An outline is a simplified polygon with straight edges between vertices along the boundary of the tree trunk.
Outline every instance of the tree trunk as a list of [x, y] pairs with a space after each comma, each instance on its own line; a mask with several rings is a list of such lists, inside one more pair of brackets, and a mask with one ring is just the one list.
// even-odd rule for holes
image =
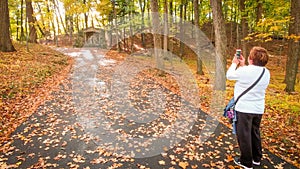
[[33, 43], [37, 43], [37, 34], [35, 26], [36, 22], [36, 20], [34, 16], [33, 15], [34, 13], [33, 12], [32, 1], [30, 0], [26, 0], [26, 12], [27, 20], [29, 27], [29, 37], [28, 42]]
[[[169, 3], [169, 13], [172, 19], [173, 17], [173, 0], [171, 0]], [[172, 20], [171, 23], [173, 22]]]
[[151, 0], [150, 6], [151, 6], [152, 23], [153, 29], [152, 27], [154, 46], [154, 56], [156, 63], [157, 68], [162, 68], [163, 64], [162, 63], [161, 52], [160, 52], [162, 48], [161, 47], [161, 35], [158, 33], [162, 32], [160, 30], [160, 25], [158, 1], [156, 0]]
[[[183, 19], [183, 14], [184, 0], [181, 0], [180, 9], [180, 39], [182, 39], [184, 35], [183, 36], [184, 32]], [[184, 48], [182, 40], [180, 42], [180, 54], [179, 54], [182, 61], [184, 53]]]
[[245, 39], [248, 35], [248, 31], [247, 14], [245, 12], [245, 0], [240, 0], [240, 8], [242, 19], [241, 17], [242, 30], [242, 34], [240, 38], [241, 38], [242, 53], [243, 55], [246, 59], [247, 62], [247, 52], [248, 54], [247, 48], [247, 44], [245, 40]]
[[[171, 0], [169, 3], [169, 15], [171, 20], [169, 22], [169, 28], [172, 28], [173, 26], [174, 19], [173, 12], [173, 0]], [[170, 37], [168, 38], [169, 40], [169, 51], [173, 52], [173, 42], [172, 38], [174, 37]]]
[[20, 22], [21, 30], [20, 37], [20, 41], [22, 41], [26, 40], [26, 37], [24, 32], [23, 21], [23, 12], [24, 14], [23, 10], [24, 12], [23, 8], [24, 0], [21, 0], [21, 18]]
[[222, 0], [210, 0], [211, 6], [212, 7], [213, 21], [215, 35], [215, 39], [216, 59], [216, 70], [215, 85], [215, 89], [218, 90], [225, 90], [226, 84], [225, 74], [226, 70], [226, 58], [227, 44], [226, 29], [224, 20], [222, 12], [221, 1]]
[[119, 39], [119, 33], [117, 19], [117, 13], [115, 4], [115, 0], [112, 1], [113, 5], [113, 14], [114, 18], [113, 16], [115, 22], [114, 25], [115, 23], [115, 28], [116, 40], [118, 52], [121, 52], [122, 48], [121, 50], [121, 46], [119, 41], [120, 37]]
[[[76, 28], [77, 34], [78, 36], [80, 31], [81, 30], [80, 25], [79, 21], [80, 23], [80, 16], [78, 15], [76, 15], [75, 20], [75, 26], [74, 27]], [[86, 28], [84, 27], [86, 26], [82, 27], [82, 29]]]
[[65, 22], [69, 24], [66, 25], [70, 25], [68, 27], [69, 34], [68, 32], [69, 36], [69, 44], [72, 44], [73, 38], [73, 34], [74, 28], [73, 30], [74, 24], [74, 22], [73, 15], [68, 15], [67, 19], [68, 17], [68, 23], [67, 21]]
[[[86, 11], [84, 14], [85, 30], [86, 29], [88, 28], [88, 15]], [[86, 0], [83, 0], [83, 4], [86, 5]]]
[[[60, 13], [59, 7], [56, 5], [58, 4], [57, 0], [53, 0], [53, 3], [58, 13], [58, 17], [60, 18], [61, 24], [63, 28], [65, 33], [67, 33], [67, 30], [62, 18], [61, 14]], [[58, 21], [57, 23], [59, 23]], [[59, 26], [58, 27], [59, 29]]]
[[164, 0], [164, 23], [163, 21], [164, 25], [164, 38], [163, 43], [164, 43], [163, 47], [165, 52], [168, 50], [168, 33], [169, 35], [168, 26], [168, 21], [169, 23], [168, 18], [168, 4], [167, 0]]
[[197, 58], [197, 74], [203, 75], [204, 73], [202, 67], [202, 61], [200, 57], [200, 48], [199, 44], [200, 45], [198, 41], [200, 39], [199, 36], [198, 29], [200, 29], [199, 20], [199, 4], [198, 0], [193, 0], [194, 12], [194, 24], [196, 28], [196, 35], [195, 33], [196, 42]]
[[[233, 46], [233, 28], [234, 24], [232, 23], [236, 20], [233, 20], [234, 16], [233, 17], [234, 10], [233, 9], [235, 8], [231, 8], [230, 17], [230, 36], [229, 45], [230, 47]], [[234, 1], [231, 1], [231, 6], [234, 6]]]
[[[37, 27], [38, 27], [40, 32], [41, 32], [42, 36], [45, 37], [45, 30], [44, 30], [46, 26], [45, 25], [45, 20], [42, 14], [40, 17], [40, 21], [42, 24], [42, 28], [36, 21]], [[39, 11], [39, 13], [42, 13], [41, 7], [40, 7], [39, 3], [36, 3], [38, 7]]]
[[19, 29], [20, 25], [19, 20], [20, 22], [19, 14], [20, 12], [18, 8], [17, 10], [16, 22], [17, 26], [16, 35], [16, 40], [20, 41], [18, 40], [20, 40], [19, 37]]
[[146, 1], [144, 0], [139, 0], [139, 4], [141, 12], [142, 22], [141, 27], [142, 31], [141, 35], [142, 47], [145, 48], [145, 37], [144, 30], [145, 24], [144, 17], [145, 13]]
[[9, 17], [8, 0], [0, 0], [0, 16], [1, 14], [0, 21], [0, 50], [4, 52], [11, 52], [16, 51], [14, 47], [10, 38], [10, 33], [9, 29], [10, 23]]
[[[298, 38], [298, 40], [291, 38], [290, 40], [289, 38], [288, 49], [288, 55], [286, 67], [286, 71], [285, 80], [286, 86], [285, 91], [290, 93], [295, 91], [295, 85], [296, 77], [298, 69], [298, 64], [300, 52], [300, 43]], [[291, 0], [291, 15], [293, 19], [289, 26], [289, 35], [295, 35], [300, 36], [300, 15], [299, 11], [300, 7], [300, 1], [298, 0]]]
[[257, 5], [256, 18], [256, 22], [259, 22], [262, 18], [263, 9], [262, 6], [262, 1], [261, 0], [257, 0]]

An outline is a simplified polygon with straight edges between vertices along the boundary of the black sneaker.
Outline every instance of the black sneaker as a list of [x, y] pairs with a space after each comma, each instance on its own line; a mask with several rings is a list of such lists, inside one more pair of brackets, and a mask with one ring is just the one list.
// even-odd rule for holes
[[253, 167], [250, 168], [245, 166], [242, 164], [241, 163], [239, 158], [237, 157], [234, 158], [234, 163], [239, 166], [244, 168], [245, 169], [253, 169]]

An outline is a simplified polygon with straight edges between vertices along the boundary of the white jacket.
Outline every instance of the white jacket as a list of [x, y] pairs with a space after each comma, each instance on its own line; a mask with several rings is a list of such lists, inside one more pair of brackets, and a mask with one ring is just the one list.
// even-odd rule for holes
[[253, 65], [243, 66], [236, 69], [237, 65], [236, 63], [232, 63], [226, 74], [227, 79], [230, 80], [236, 80], [235, 86], [234, 89], [234, 99], [236, 100], [239, 95], [249, 87], [258, 79], [261, 74], [263, 70], [263, 67], [266, 70], [263, 76], [260, 80], [253, 88], [240, 98], [235, 107], [235, 110], [245, 113], [262, 114], [264, 113], [265, 105], [265, 97], [266, 89], [269, 84], [270, 78], [270, 73], [268, 69], [264, 67]]

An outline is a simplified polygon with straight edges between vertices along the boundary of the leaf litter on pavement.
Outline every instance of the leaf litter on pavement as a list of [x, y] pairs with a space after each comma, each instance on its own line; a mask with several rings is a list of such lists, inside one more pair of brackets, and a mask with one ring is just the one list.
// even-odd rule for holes
[[[135, 155], [144, 151], [148, 151], [152, 141], [142, 144], [126, 144], [134, 150], [129, 154], [121, 151], [123, 147], [117, 147], [108, 141], [103, 142], [101, 135], [95, 134], [100, 127], [108, 128], [105, 132], [117, 133], [117, 139], [125, 143], [128, 143], [130, 138], [143, 137], [156, 137], [163, 134], [167, 130], [171, 130], [167, 127], [175, 122], [179, 115], [177, 111], [180, 106], [184, 104], [180, 98], [180, 91], [178, 85], [174, 83], [174, 78], [169, 74], [156, 69], [151, 69], [141, 72], [131, 81], [128, 95], [133, 107], [141, 113], [136, 120], [149, 122], [138, 124], [131, 120], [127, 120], [126, 117], [130, 116], [134, 117], [136, 112], [127, 111], [125, 115], [119, 111], [115, 104], [121, 104], [128, 101], [120, 99], [116, 102], [110, 99], [108, 90], [108, 95], [102, 95], [103, 90], [94, 89], [97, 96], [97, 112], [91, 112], [88, 110], [95, 109], [88, 106], [95, 103], [86, 102], [83, 108], [87, 111], [78, 111], [72, 96], [72, 85], [69, 79], [64, 80], [60, 90], [52, 94], [54, 97], [39, 107], [36, 114], [32, 116], [18, 128], [16, 132], [12, 135], [12, 139], [1, 147], [0, 164], [7, 168], [41, 168], [54, 167], [85, 168], [101, 167], [110, 168], [200, 168], [224, 168], [233, 164], [232, 161], [235, 154], [237, 146], [233, 135], [229, 132], [216, 134], [211, 135], [209, 139], [205, 141], [200, 140], [199, 135], [205, 124], [206, 114], [197, 111], [197, 118], [195, 122], [184, 136], [180, 134], [176, 135], [180, 141], [172, 146], [163, 148], [161, 154], [145, 159], [132, 158], [136, 156]], [[96, 77], [109, 84], [114, 80], [110, 78], [114, 72], [112, 64], [109, 66], [101, 66]], [[155, 106], [149, 97], [154, 97], [150, 91], [159, 90], [157, 97], [159, 98], [163, 97], [167, 103], [162, 107], [163, 113], [153, 114]], [[83, 116], [93, 123], [88, 127], [80, 120]], [[106, 118], [105, 123], [98, 125], [97, 120], [105, 115]], [[183, 123], [178, 129], [186, 130]], [[217, 130], [224, 130], [224, 126], [218, 126]], [[269, 158], [267, 154], [263, 154], [265, 159]], [[115, 60], [121, 62], [120, 58]], [[168, 135], [164, 137], [168, 140]], [[222, 157], [226, 154], [226, 158]]]

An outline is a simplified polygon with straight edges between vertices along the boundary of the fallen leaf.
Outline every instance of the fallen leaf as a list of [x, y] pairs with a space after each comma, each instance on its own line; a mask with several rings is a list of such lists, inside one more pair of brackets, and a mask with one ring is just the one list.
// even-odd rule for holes
[[165, 165], [166, 164], [164, 160], [161, 160], [157, 162], [161, 165]]
[[189, 163], [187, 162], [179, 162], [179, 166], [184, 169], [188, 168], [186, 167], [189, 166]]

